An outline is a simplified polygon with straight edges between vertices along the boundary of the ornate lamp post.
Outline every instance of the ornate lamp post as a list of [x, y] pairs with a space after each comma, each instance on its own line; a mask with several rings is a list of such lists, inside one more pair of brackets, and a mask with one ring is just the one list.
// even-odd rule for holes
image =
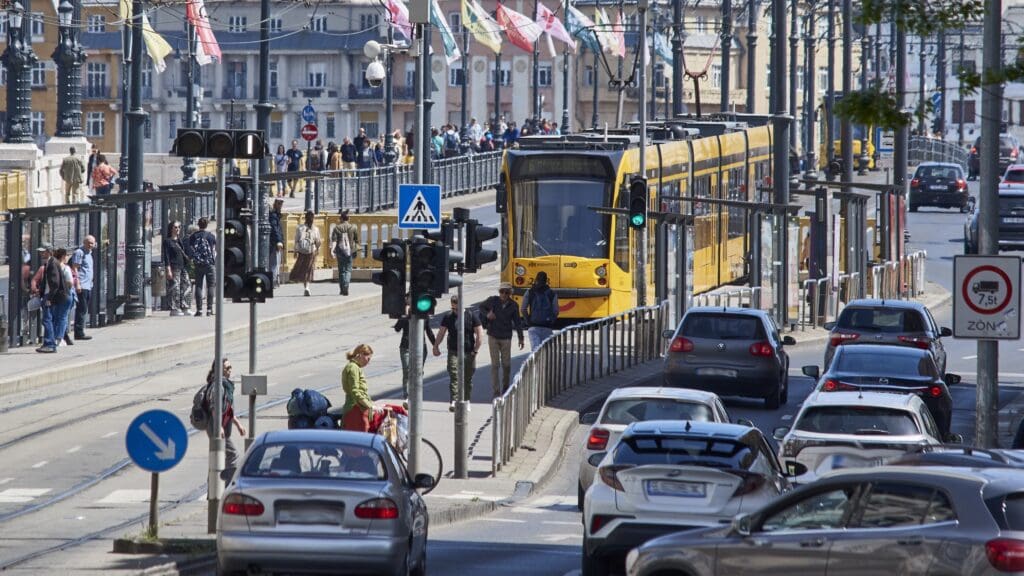
[[6, 133], [5, 143], [34, 143], [31, 128], [31, 70], [37, 59], [31, 47], [31, 36], [25, 32], [28, 25], [25, 15], [30, 11], [29, 0], [15, 0], [8, 12], [8, 25], [7, 46], [0, 58], [8, 70]]
[[57, 101], [58, 107], [58, 117], [56, 131], [56, 137], [82, 137], [81, 82], [81, 67], [85, 59], [85, 54], [78, 40], [79, 34], [75, 16], [76, 11], [70, 0], [61, 0], [58, 8], [59, 28], [59, 41], [51, 58], [55, 61], [58, 71]]

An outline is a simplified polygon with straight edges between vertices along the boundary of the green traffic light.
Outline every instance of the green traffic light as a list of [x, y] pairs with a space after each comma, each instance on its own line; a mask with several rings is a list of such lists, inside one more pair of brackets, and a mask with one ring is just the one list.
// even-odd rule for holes
[[416, 301], [415, 305], [418, 312], [422, 313], [426, 313], [430, 311], [432, 303], [432, 299], [428, 296], [420, 296]]
[[638, 214], [634, 214], [631, 218], [631, 222], [634, 227], [639, 227], [644, 225], [645, 219], [644, 215]]

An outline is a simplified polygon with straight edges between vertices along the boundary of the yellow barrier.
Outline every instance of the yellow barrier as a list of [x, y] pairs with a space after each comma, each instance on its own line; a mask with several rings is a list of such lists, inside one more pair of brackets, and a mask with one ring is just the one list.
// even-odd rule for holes
[[21, 171], [12, 171], [8, 172], [0, 173], [0, 211], [8, 211], [14, 209], [27, 207], [28, 203], [27, 198], [27, 184], [25, 172]]

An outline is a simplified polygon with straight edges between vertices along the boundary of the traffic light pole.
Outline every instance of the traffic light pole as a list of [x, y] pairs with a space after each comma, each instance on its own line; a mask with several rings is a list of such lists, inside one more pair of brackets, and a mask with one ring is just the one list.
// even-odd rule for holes
[[[419, 472], [420, 442], [422, 426], [423, 341], [424, 319], [421, 314], [415, 312], [410, 315], [409, 338], [410, 351], [409, 368], [409, 441], [408, 468], [414, 476]], [[429, 152], [426, 143], [425, 133], [428, 125], [424, 116], [424, 88], [426, 81], [426, 62], [425, 53], [428, 48], [424, 45], [423, 37], [426, 24], [422, 22], [414, 22], [414, 33], [410, 53], [415, 59], [414, 84], [415, 103], [414, 124], [415, 147], [414, 162], [414, 175], [416, 183], [423, 183], [425, 168]], [[423, 9], [423, 15], [428, 15], [427, 11]], [[409, 254], [413, 253], [410, 246]], [[422, 10], [416, 9], [417, 14]]]
[[[455, 450], [454, 473], [455, 478], [463, 479], [468, 477], [468, 421], [467, 406], [471, 400], [466, 393], [465, 370], [465, 306], [463, 298], [463, 286], [461, 282], [457, 289], [458, 300], [457, 311], [457, 382], [458, 396], [456, 405], [454, 446]], [[466, 254], [466, 245], [465, 222], [458, 222], [458, 242], [459, 250]], [[458, 264], [459, 275], [463, 277], [465, 262]]]
[[208, 432], [209, 438], [208, 486], [208, 533], [215, 534], [219, 508], [224, 486], [220, 476], [225, 467], [225, 443], [221, 416], [223, 412], [222, 399], [223, 381], [223, 329], [224, 263], [225, 178], [224, 159], [217, 159], [217, 195], [215, 205], [215, 211], [217, 224], [216, 235], [217, 257], [215, 261], [214, 288], [215, 302], [215, 356], [213, 366], [215, 386], [214, 409], [210, 415]]
[[[646, 182], [647, 109], [646, 105], [647, 97], [646, 71], [647, 63], [647, 47], [648, 0], [639, 0], [638, 7], [640, 22], [640, 42], [639, 46], [641, 63], [639, 70], [638, 84], [640, 92], [639, 99], [639, 122], [640, 126], [639, 143], [639, 161], [641, 178]], [[640, 284], [638, 293], [639, 305], [643, 306], [647, 304], [647, 290], [648, 280], [647, 275], [648, 243], [649, 238], [646, 214], [643, 227], [639, 229], [640, 238], [639, 262], [637, 267]], [[723, 107], [727, 102], [727, 95], [723, 95]], [[645, 189], [645, 197], [649, 197], [649, 191]], [[727, 84], [723, 84], [725, 89], [727, 93]], [[728, 48], [722, 49], [725, 53]], [[645, 202], [645, 207], [650, 203]]]

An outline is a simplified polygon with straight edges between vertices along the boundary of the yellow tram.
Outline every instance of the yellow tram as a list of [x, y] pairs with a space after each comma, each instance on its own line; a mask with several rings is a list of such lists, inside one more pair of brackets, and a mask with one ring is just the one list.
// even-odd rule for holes
[[[573, 320], [596, 318], [616, 314], [640, 304], [640, 277], [636, 270], [642, 242], [646, 242], [647, 304], [688, 291], [695, 295], [726, 284], [743, 282], [748, 274], [751, 224], [745, 209], [698, 201], [703, 198], [770, 202], [771, 134], [766, 118], [751, 117], [743, 122], [688, 120], [655, 126], [645, 155], [650, 210], [693, 215], [692, 237], [686, 243], [689, 255], [677, 253], [674, 237], [682, 228], [649, 225], [642, 235], [628, 226], [628, 215], [611, 215], [591, 209], [597, 207], [628, 209], [629, 183], [639, 172], [639, 136], [635, 131], [587, 132], [565, 136], [537, 136], [522, 139], [519, 148], [506, 152], [503, 168], [503, 192], [499, 196], [498, 208], [502, 215], [501, 280], [513, 284], [515, 294], [520, 297], [540, 271], [546, 272], [551, 286], [559, 294], [560, 319]], [[693, 198], [687, 203], [675, 197]]]

